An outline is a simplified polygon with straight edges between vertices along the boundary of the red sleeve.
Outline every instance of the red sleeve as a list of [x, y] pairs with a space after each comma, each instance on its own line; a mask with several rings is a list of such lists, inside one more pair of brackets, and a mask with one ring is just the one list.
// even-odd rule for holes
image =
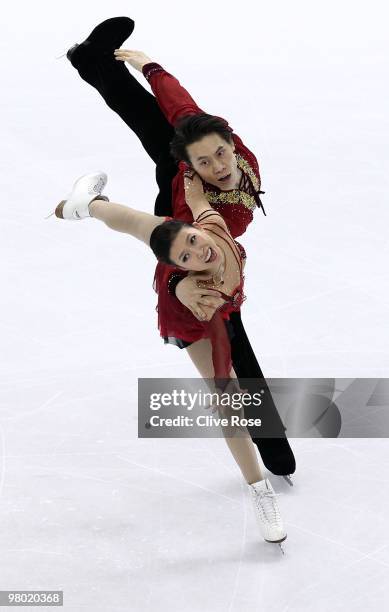
[[185, 88], [182, 87], [177, 79], [166, 71], [158, 63], [149, 63], [143, 66], [142, 72], [149, 83], [160, 107], [169, 122], [174, 126], [181, 117], [188, 115], [193, 115], [205, 112], [200, 109]]

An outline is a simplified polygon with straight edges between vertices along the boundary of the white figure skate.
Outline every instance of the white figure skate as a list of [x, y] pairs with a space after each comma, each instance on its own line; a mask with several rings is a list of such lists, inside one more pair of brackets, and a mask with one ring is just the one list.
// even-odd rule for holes
[[74, 184], [72, 190], [67, 198], [59, 203], [54, 212], [50, 214], [47, 218], [55, 214], [58, 218], [70, 220], [79, 220], [90, 216], [89, 207], [90, 202], [97, 198], [108, 201], [108, 197], [100, 195], [107, 183], [107, 175], [103, 172], [98, 171], [81, 176]]
[[255, 483], [248, 485], [251, 493], [255, 513], [260, 531], [262, 536], [266, 542], [279, 544], [282, 552], [284, 554], [281, 544], [287, 537], [280, 514], [276, 497], [273, 487], [268, 479], [264, 479]]

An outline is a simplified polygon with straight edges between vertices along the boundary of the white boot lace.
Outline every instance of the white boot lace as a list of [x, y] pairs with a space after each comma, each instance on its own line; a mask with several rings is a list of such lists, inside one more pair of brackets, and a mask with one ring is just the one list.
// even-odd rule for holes
[[270, 525], [280, 527], [281, 525], [281, 518], [276, 498], [280, 495], [272, 492], [273, 491], [255, 491], [255, 499], [256, 505], [261, 515]]

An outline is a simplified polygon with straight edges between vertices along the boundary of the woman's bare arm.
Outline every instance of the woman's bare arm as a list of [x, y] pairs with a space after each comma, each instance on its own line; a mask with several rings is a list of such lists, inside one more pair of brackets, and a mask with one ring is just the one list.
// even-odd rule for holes
[[149, 246], [151, 233], [156, 227], [165, 221], [165, 217], [160, 217], [147, 213], [135, 210], [121, 204], [99, 200], [95, 200], [88, 206], [91, 216], [102, 221], [113, 230], [129, 234], [145, 243]]
[[[187, 204], [190, 209], [195, 220], [203, 213], [208, 210], [213, 210], [205, 196], [202, 182], [198, 174], [191, 170], [185, 171], [184, 179], [185, 199]], [[219, 214], [218, 223], [226, 232], [228, 229], [223, 218]]]

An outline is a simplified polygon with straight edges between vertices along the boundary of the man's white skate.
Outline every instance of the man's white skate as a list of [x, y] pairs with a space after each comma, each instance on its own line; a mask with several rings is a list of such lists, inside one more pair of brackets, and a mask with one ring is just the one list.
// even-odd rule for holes
[[262, 537], [264, 538], [266, 542], [279, 544], [282, 552], [284, 554], [281, 544], [287, 537], [280, 514], [276, 497], [273, 487], [268, 479], [264, 479], [255, 483], [248, 485], [249, 487], [253, 503], [254, 510]]
[[59, 218], [70, 220], [79, 220], [90, 216], [89, 209], [89, 203], [98, 197], [107, 201], [109, 199], [105, 196], [100, 196], [107, 183], [107, 175], [103, 172], [97, 171], [81, 176], [74, 184], [71, 192], [67, 198], [59, 203], [54, 212], [50, 214], [47, 218], [54, 214]]

